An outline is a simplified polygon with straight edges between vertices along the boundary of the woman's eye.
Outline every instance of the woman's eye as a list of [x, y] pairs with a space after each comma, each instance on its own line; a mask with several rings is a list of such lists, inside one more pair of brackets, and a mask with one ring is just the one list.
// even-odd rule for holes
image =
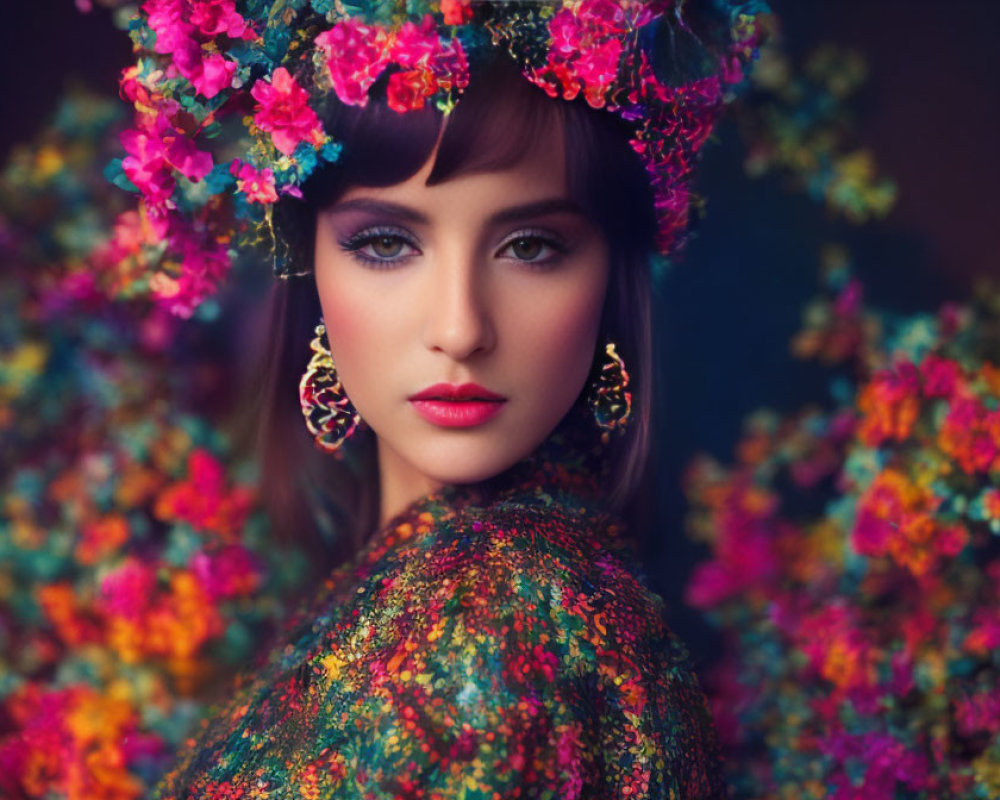
[[364, 231], [341, 243], [342, 248], [354, 257], [363, 262], [370, 263], [392, 263], [413, 254], [406, 251], [406, 248], [415, 249], [402, 235], [392, 232]]
[[560, 255], [566, 252], [566, 248], [555, 240], [537, 235], [521, 235], [509, 241], [503, 250], [509, 250], [516, 260], [535, 263], [547, 263], [555, 260]]
[[381, 258], [391, 258], [399, 254], [403, 247], [404, 243], [399, 237], [391, 236], [381, 236], [371, 240], [370, 245], [375, 255]]

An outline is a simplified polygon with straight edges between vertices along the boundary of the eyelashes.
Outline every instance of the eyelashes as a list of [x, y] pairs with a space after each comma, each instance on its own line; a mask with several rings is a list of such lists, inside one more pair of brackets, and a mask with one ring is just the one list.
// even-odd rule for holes
[[[419, 248], [406, 231], [395, 227], [375, 226], [365, 228], [338, 242], [342, 250], [358, 262], [375, 269], [387, 269], [403, 263], [419, 254]], [[569, 247], [557, 237], [545, 231], [534, 229], [526, 229], [515, 233], [505, 240], [498, 253], [517, 248], [524, 254], [525, 244], [530, 253], [528, 257], [514, 256], [511, 260], [530, 267], [543, 268], [553, 266], [569, 252]], [[551, 251], [549, 255], [539, 259], [532, 249], [539, 247]]]
[[339, 242], [341, 249], [357, 260], [366, 264], [383, 266], [396, 264], [414, 254], [400, 258], [400, 253], [380, 254], [374, 250], [365, 253], [366, 248], [371, 248], [388, 245], [390, 250], [397, 245], [407, 246], [416, 251], [415, 246], [404, 232], [393, 228], [374, 227], [364, 229], [350, 236], [346, 240]]

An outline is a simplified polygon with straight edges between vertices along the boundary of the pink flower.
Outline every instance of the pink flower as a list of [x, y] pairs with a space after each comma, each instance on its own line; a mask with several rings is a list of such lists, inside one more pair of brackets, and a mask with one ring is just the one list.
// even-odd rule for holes
[[188, 8], [185, 0], [146, 0], [142, 7], [148, 16], [148, 25], [156, 34], [155, 51], [162, 54], [170, 54], [187, 45], [191, 40], [194, 28], [187, 19]]
[[988, 410], [979, 399], [955, 394], [948, 399], [949, 410], [938, 431], [937, 444], [948, 455], [968, 474], [990, 470], [1000, 459], [1000, 413]]
[[855, 526], [851, 535], [851, 543], [857, 552], [864, 555], [879, 556], [887, 552], [889, 542], [892, 536], [894, 522], [876, 514], [867, 508], [861, 508], [858, 514]]
[[189, 20], [203, 35], [211, 37], [224, 34], [232, 38], [238, 38], [243, 35], [247, 27], [244, 18], [236, 12], [234, 0], [192, 0], [190, 9]]
[[225, 33], [233, 37], [242, 36], [246, 30], [245, 20], [235, 11], [233, 0], [147, 0], [143, 7], [148, 14], [149, 27], [156, 33], [156, 52], [173, 55], [173, 67], [184, 77], [190, 81], [196, 90], [207, 98], [211, 98], [230, 85], [237, 64], [214, 52], [206, 53], [199, 39]]
[[177, 261], [175, 266], [176, 276], [162, 272], [155, 273], [150, 280], [150, 289], [154, 298], [175, 315], [184, 318], [189, 318], [201, 302], [216, 291], [219, 284], [228, 272], [231, 262], [225, 245], [200, 235], [175, 228], [169, 232], [168, 250]]
[[315, 43], [324, 52], [332, 85], [338, 98], [346, 104], [364, 106], [367, 102], [367, 91], [389, 63], [389, 36], [385, 30], [377, 26], [366, 26], [354, 19], [340, 21], [330, 29], [316, 36]]
[[924, 382], [923, 391], [926, 397], [948, 397], [954, 394], [961, 377], [961, 369], [956, 362], [931, 354], [926, 357], [920, 365], [919, 369]]
[[199, 151], [191, 140], [185, 136], [176, 134], [165, 136], [163, 140], [163, 152], [166, 162], [190, 181], [197, 182], [204, 178], [211, 170], [213, 165], [211, 155], [203, 151]]
[[[909, 749], [901, 742], [889, 734], [877, 732], [854, 735], [838, 729], [820, 741], [821, 750], [841, 764], [840, 774], [835, 777], [834, 784], [837, 788], [830, 800], [879, 800], [896, 796], [898, 782], [916, 791], [926, 788], [930, 769], [927, 759], [924, 755]], [[864, 765], [863, 774], [848, 777], [843, 765], [849, 761]]]
[[261, 583], [262, 567], [253, 554], [241, 545], [235, 544], [223, 547], [212, 553], [199, 552], [192, 560], [191, 567], [194, 574], [207, 594], [215, 600], [240, 596], [251, 596], [257, 589]]
[[209, 99], [216, 96], [219, 92], [231, 86], [233, 76], [237, 67], [236, 63], [225, 58], [218, 54], [212, 54], [205, 57], [200, 48], [196, 47], [191, 50], [179, 51], [175, 54], [175, 62], [182, 73], [192, 84], [197, 91]]
[[285, 155], [291, 155], [300, 142], [307, 141], [318, 144], [322, 141], [323, 131], [318, 117], [308, 103], [309, 95], [296, 81], [286, 68], [280, 67], [274, 71], [270, 83], [259, 79], [251, 90], [251, 94], [258, 103], [254, 121], [260, 129], [270, 133], [275, 147]]
[[172, 194], [175, 184], [171, 170], [175, 170], [194, 183], [206, 176], [212, 169], [211, 154], [198, 150], [190, 139], [174, 130], [164, 115], [160, 113], [142, 128], [123, 131], [119, 138], [128, 155], [122, 162], [123, 171], [151, 204], [160, 205]]
[[781, 534], [781, 524], [773, 518], [773, 503], [770, 497], [737, 484], [729, 492], [717, 511], [718, 540], [715, 545], [715, 560], [697, 566], [686, 591], [686, 601], [697, 607], [710, 608], [738, 594], [766, 586], [776, 574], [778, 566], [774, 542]]
[[434, 21], [432, 15], [426, 14], [420, 26], [408, 21], [396, 33], [392, 40], [391, 47], [391, 61], [403, 67], [412, 68], [419, 66], [428, 66], [429, 62], [441, 49], [440, 39], [436, 32]]
[[101, 584], [101, 609], [105, 614], [133, 621], [140, 620], [156, 594], [157, 588], [156, 566], [130, 557], [124, 564], [106, 575]]
[[148, 16], [148, 24], [156, 34], [156, 52], [167, 54], [175, 52], [188, 42], [195, 41], [196, 34], [208, 39], [222, 34], [238, 39], [246, 33], [247, 25], [242, 16], [236, 12], [234, 0], [146, 0], [142, 7]]
[[171, 196], [175, 186], [175, 181], [164, 156], [162, 140], [143, 131], [130, 129], [122, 132], [119, 137], [122, 145], [129, 154], [122, 161], [122, 169], [129, 179], [150, 203], [161, 204]]
[[711, 609], [728, 599], [736, 595], [744, 588], [742, 582], [724, 565], [716, 561], [710, 561], [696, 566], [686, 588], [684, 598], [685, 602], [696, 608], [703, 609]]
[[622, 36], [628, 32], [628, 21], [620, 4], [611, 0], [584, 0], [577, 9], [563, 8], [548, 22], [552, 43], [546, 67], [562, 86], [564, 99], [573, 99], [582, 88], [591, 106], [598, 107], [604, 105], [604, 97], [617, 75], [619, 58], [622, 50]]
[[81, 681], [59, 688], [49, 688], [41, 679], [24, 682], [4, 697], [5, 736], [0, 737], [0, 793], [4, 798], [48, 796], [128, 800], [144, 793], [135, 771], [143, 768], [143, 762], [166, 753], [164, 743], [157, 735], [145, 733], [136, 707], [109, 688], [103, 694]]
[[982, 732], [994, 735], [1000, 731], [1000, 691], [995, 690], [980, 692], [974, 695], [955, 699], [955, 715], [959, 732], [964, 736], [973, 736], [978, 733]]
[[237, 178], [237, 188], [246, 195], [249, 202], [265, 204], [276, 202], [278, 197], [275, 187], [274, 171], [269, 168], [258, 170], [251, 165], [236, 160], [231, 167], [231, 171]]
[[623, 48], [620, 39], [612, 38], [585, 50], [580, 56], [575, 65], [576, 74], [584, 86], [585, 97], [592, 106], [600, 108], [603, 104], [603, 98], [617, 77], [619, 60]]

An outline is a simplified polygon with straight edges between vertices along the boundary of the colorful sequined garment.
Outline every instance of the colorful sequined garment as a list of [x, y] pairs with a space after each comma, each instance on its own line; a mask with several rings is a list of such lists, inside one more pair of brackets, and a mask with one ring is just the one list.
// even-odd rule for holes
[[472, 486], [448, 487], [418, 500], [374, 535], [352, 561], [333, 572], [312, 604], [299, 612], [265, 666], [245, 676], [234, 699], [210, 719], [154, 793], [159, 800], [282, 798], [560, 798], [670, 798], [686, 800], [724, 797], [715, 731], [684, 647], [662, 623], [662, 599], [644, 586], [631, 541], [618, 518], [604, 510], [595, 458], [569, 446], [558, 430], [534, 454], [495, 478]]

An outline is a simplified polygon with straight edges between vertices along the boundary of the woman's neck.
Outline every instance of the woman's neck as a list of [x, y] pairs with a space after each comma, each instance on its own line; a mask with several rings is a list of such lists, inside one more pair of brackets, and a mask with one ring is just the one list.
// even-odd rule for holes
[[379, 483], [379, 513], [377, 529], [381, 529], [394, 517], [403, 511], [416, 500], [441, 488], [443, 484], [430, 478], [415, 468], [390, 447], [384, 444], [383, 439], [377, 439], [377, 448]]

